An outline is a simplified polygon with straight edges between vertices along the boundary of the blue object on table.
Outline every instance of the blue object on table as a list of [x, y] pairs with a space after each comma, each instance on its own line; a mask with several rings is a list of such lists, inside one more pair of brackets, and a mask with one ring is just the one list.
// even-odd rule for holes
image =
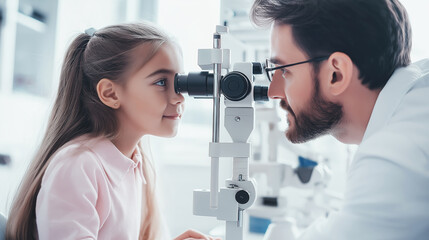
[[251, 216], [249, 216], [249, 232], [255, 233], [259, 233], [264, 234], [266, 231], [271, 222], [271, 220], [269, 219], [257, 217]]
[[317, 162], [307, 158], [301, 157], [303, 156], [298, 156], [299, 164], [298, 168], [299, 167], [314, 167], [318, 165], [318, 163]]

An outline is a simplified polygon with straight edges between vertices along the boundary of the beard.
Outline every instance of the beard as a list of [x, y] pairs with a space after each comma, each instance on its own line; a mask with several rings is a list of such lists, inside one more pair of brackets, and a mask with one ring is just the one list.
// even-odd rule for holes
[[294, 120], [295, 125], [294, 128], [288, 118], [288, 123], [289, 127], [286, 131], [286, 137], [293, 143], [302, 143], [330, 133], [333, 128], [339, 123], [343, 116], [342, 105], [325, 100], [320, 94], [319, 83], [319, 79], [315, 79], [315, 93], [311, 99], [307, 108], [300, 112], [295, 114], [288, 104], [283, 99], [280, 103], [281, 107], [287, 111]]

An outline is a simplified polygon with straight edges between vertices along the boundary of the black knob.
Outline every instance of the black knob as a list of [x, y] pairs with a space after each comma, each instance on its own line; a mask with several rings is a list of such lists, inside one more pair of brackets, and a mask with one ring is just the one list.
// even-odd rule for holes
[[252, 62], [253, 70], [253, 74], [262, 74], [263, 71], [261, 70], [263, 70], [262, 65], [260, 62]]
[[244, 190], [241, 190], [237, 192], [235, 196], [236, 201], [240, 204], [245, 204], [249, 201], [250, 197], [248, 193]]
[[251, 91], [251, 84], [249, 80], [246, 76], [246, 75], [241, 72], [235, 71], [229, 73], [224, 77], [222, 78], [221, 83], [221, 90], [225, 97], [232, 101], [239, 101], [245, 98]]
[[264, 86], [254, 86], [254, 100], [257, 101], [266, 101], [270, 100], [268, 98], [267, 92], [268, 94], [268, 87]]

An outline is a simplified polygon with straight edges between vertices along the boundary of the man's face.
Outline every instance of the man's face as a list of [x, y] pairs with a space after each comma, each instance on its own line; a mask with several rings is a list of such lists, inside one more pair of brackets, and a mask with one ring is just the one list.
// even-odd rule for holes
[[[322, 135], [330, 133], [343, 116], [342, 106], [338, 104], [325, 100], [320, 91], [319, 81], [311, 63], [305, 63], [287, 68], [282, 71], [281, 69], [275, 71], [272, 82], [269, 87], [268, 96], [273, 99], [280, 99], [282, 108], [288, 112], [287, 119], [289, 127], [286, 132], [286, 136], [292, 143], [299, 143], [308, 141]], [[308, 60], [307, 56], [295, 43], [293, 38], [291, 25], [274, 25], [271, 38], [272, 62], [278, 65], [285, 65]], [[323, 68], [323, 61], [319, 66]]]

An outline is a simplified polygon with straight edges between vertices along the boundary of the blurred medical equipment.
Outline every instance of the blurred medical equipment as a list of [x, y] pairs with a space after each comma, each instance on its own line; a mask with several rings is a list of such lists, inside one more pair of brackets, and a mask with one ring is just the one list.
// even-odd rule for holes
[[[284, 132], [279, 130], [277, 125], [280, 120], [277, 114], [277, 107], [272, 107], [261, 106], [256, 108], [256, 130], [253, 136], [259, 139], [260, 145], [254, 145], [253, 160], [250, 165], [250, 176], [256, 179], [258, 186], [258, 197], [255, 204], [248, 210], [249, 218], [249, 232], [265, 234], [263, 240], [277, 240], [284, 239], [293, 240], [299, 235], [299, 230], [307, 227], [320, 216], [326, 216], [332, 210], [336, 208], [332, 201], [341, 199], [337, 194], [327, 191], [326, 188], [331, 177], [331, 171], [329, 167], [329, 160], [313, 150], [300, 147], [289, 142], [284, 136]], [[291, 158], [296, 158], [298, 163], [296, 167], [291, 163], [280, 162], [277, 154], [279, 145], [291, 153]], [[306, 194], [301, 196], [295, 192], [286, 196], [280, 191], [286, 187], [289, 192], [291, 188], [300, 189], [308, 189]], [[265, 126], [268, 131], [262, 131]]]
[[[226, 227], [225, 240], [238, 240], [243, 239], [243, 212], [255, 202], [256, 198], [255, 183], [249, 177], [249, 159], [251, 155], [250, 143], [247, 141], [254, 128], [254, 100], [268, 100], [267, 93], [268, 87], [253, 86], [253, 74], [262, 74], [262, 65], [258, 63], [243, 62], [234, 64], [233, 70], [222, 77], [222, 69], [228, 70], [230, 66], [230, 49], [221, 49], [221, 35], [228, 33], [228, 28], [224, 26], [217, 26], [213, 38], [213, 49], [198, 49], [198, 64], [202, 70], [209, 70], [213, 69], [213, 73], [206, 72], [190, 73], [186, 75], [176, 74], [174, 84], [176, 93], [186, 93], [196, 98], [204, 98], [213, 97], [213, 124], [212, 141], [209, 145], [209, 155], [211, 159], [211, 179], [210, 190], [194, 190], [193, 199], [193, 209], [194, 215], [218, 217], [216, 219], [226, 221]], [[219, 158], [233, 157], [233, 176], [225, 182], [226, 186], [219, 189], [218, 185], [219, 169]], [[221, 95], [223, 93], [225, 106], [224, 117], [224, 125], [232, 140], [232, 143], [219, 142]]]
[[3, 10], [0, 6], [0, 26], [2, 24], [3, 20]]
[[7, 219], [0, 211], [0, 240], [4, 240], [5, 239], [6, 229]]
[[10, 164], [11, 160], [10, 156], [8, 155], [0, 154], [0, 165], [6, 165]]

